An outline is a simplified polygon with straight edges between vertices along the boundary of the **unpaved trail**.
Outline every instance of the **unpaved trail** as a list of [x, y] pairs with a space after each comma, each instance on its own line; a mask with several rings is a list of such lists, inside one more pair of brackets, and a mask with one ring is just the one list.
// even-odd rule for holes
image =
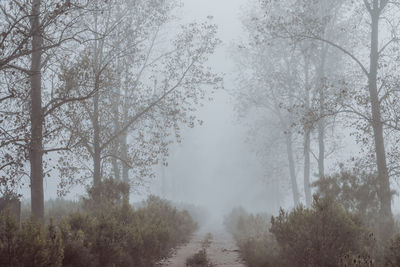
[[214, 266], [225, 266], [240, 267], [245, 266], [241, 261], [238, 249], [234, 241], [231, 236], [227, 232], [223, 231], [218, 231], [210, 234], [214, 235], [210, 246], [208, 247], [207, 252], [208, 257]]
[[208, 233], [212, 234], [211, 242], [209, 246], [206, 250], [209, 259], [213, 266], [236, 267], [242, 267], [246, 266], [242, 262], [237, 248], [231, 236], [221, 227], [216, 229], [214, 228], [210, 229], [204, 228], [197, 232], [193, 237], [189, 243], [177, 249], [171, 258], [165, 260], [159, 264], [159, 266], [166, 267], [186, 267], [186, 259], [190, 257], [202, 249], [202, 245], [205, 238]]

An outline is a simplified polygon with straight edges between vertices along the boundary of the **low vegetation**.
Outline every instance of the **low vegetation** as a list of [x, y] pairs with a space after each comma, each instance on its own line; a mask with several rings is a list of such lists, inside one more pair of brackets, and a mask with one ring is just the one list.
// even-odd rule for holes
[[213, 265], [208, 258], [207, 253], [207, 249], [210, 245], [212, 241], [213, 237], [211, 233], [208, 233], [202, 242], [202, 249], [190, 257], [186, 260], [186, 266], [191, 267], [212, 267]]
[[[391, 240], [383, 240], [376, 231], [375, 223], [377, 215], [374, 211], [376, 202], [367, 196], [374, 196], [371, 192], [373, 187], [361, 186], [361, 179], [356, 179], [356, 175], [345, 172], [315, 183], [318, 188], [318, 194], [314, 195], [313, 205], [309, 208], [300, 206], [290, 211], [281, 210], [278, 216], [269, 216], [265, 214], [252, 215], [240, 208], [234, 209], [225, 219], [225, 224], [227, 228], [234, 236], [243, 258], [250, 267], [283, 266], [320, 266], [333, 267], [356, 266], [400, 266], [400, 237], [396, 236]], [[356, 190], [358, 194], [348, 191]], [[355, 186], [349, 186], [350, 182]], [[351, 200], [348, 196], [354, 196]]]
[[157, 197], [151, 196], [139, 208], [135, 209], [128, 204], [122, 204], [110, 201], [107, 208], [88, 210], [83, 207], [79, 210], [63, 216], [54, 221], [50, 219], [46, 225], [36, 223], [31, 219], [23, 221], [19, 227], [15, 220], [5, 211], [0, 217], [0, 266], [67, 266], [71, 267], [112, 266], [152, 266], [160, 259], [167, 256], [172, 248], [187, 241], [197, 226], [187, 211], [179, 211], [169, 203]]
[[212, 266], [208, 259], [206, 250], [204, 249], [202, 249], [196, 253], [192, 256], [187, 259], [186, 262], [186, 266], [191, 267], [208, 267]]

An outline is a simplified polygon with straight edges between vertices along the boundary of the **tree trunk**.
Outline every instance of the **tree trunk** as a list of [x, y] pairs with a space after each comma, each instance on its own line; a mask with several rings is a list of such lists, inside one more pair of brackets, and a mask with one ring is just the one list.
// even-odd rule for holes
[[317, 80], [319, 92], [319, 109], [320, 117], [318, 123], [318, 146], [319, 150], [318, 159], [318, 171], [319, 179], [322, 179], [324, 177], [325, 149], [325, 121], [324, 117], [325, 99], [324, 89], [325, 83], [324, 84], [325, 73], [325, 69], [326, 59], [328, 51], [328, 47], [323, 44], [321, 55], [321, 61], [320, 65], [318, 69]]
[[93, 183], [94, 191], [93, 197], [95, 201], [100, 201], [100, 188], [102, 179], [101, 166], [101, 147], [100, 132], [101, 130], [99, 120], [100, 115], [99, 110], [100, 88], [100, 65], [102, 54], [103, 40], [98, 40], [99, 37], [97, 27], [98, 29], [98, 18], [96, 12], [95, 17], [95, 31], [94, 35], [96, 40], [95, 41], [94, 49], [95, 53], [94, 58], [94, 66], [93, 70], [95, 75], [94, 86], [95, 92], [93, 98], [93, 113], [92, 117], [93, 135]]
[[310, 177], [310, 145], [311, 141], [310, 140], [310, 129], [306, 129], [305, 135], [304, 138], [304, 186], [305, 194], [306, 206], [309, 207], [311, 206], [312, 198], [311, 192]]
[[383, 238], [389, 238], [393, 232], [394, 226], [393, 217], [391, 207], [391, 196], [390, 183], [387, 166], [383, 132], [383, 124], [381, 120], [381, 110], [377, 87], [377, 75], [379, 55], [378, 48], [379, 19], [381, 12], [378, 0], [374, 0], [371, 12], [371, 50], [370, 61], [369, 84], [369, 89], [371, 105], [372, 121], [376, 154], [376, 161], [378, 173], [379, 185], [379, 189], [378, 194], [381, 204], [380, 212], [382, 235]]
[[92, 119], [93, 129], [93, 178], [94, 196], [95, 200], [99, 200], [100, 196], [98, 190], [101, 184], [101, 152], [100, 135], [99, 112], [99, 79], [100, 78], [96, 77], [95, 86], [95, 93], [93, 99], [93, 115]]
[[[113, 108], [114, 118], [114, 130], [116, 134], [120, 129], [120, 122], [119, 124], [120, 116], [119, 110], [120, 98], [120, 92], [119, 87], [118, 85], [118, 90], [116, 90], [116, 95], [114, 98]], [[112, 159], [112, 163], [114, 175], [114, 177], [117, 181], [121, 181], [121, 177], [120, 166], [116, 157], [113, 157]], [[114, 148], [113, 149], [113, 154], [116, 156], [119, 154], [120, 143], [118, 138], [115, 143], [116, 143]]]
[[290, 178], [294, 205], [297, 206], [300, 204], [299, 197], [299, 195], [297, 183], [295, 168], [295, 162], [293, 153], [292, 142], [292, 137], [291, 133], [287, 133], [286, 136], [286, 142], [288, 161], [289, 164]]
[[[305, 125], [304, 146], [304, 185], [306, 205], [308, 207], [312, 206], [311, 205], [312, 200], [310, 184], [310, 149], [311, 139], [310, 141], [311, 131], [309, 125]], [[308, 112], [310, 107], [309, 78], [309, 66], [310, 68], [309, 60], [305, 54], [305, 57], [305, 93], [305, 108], [306, 112]]]
[[[129, 175], [129, 172], [130, 168], [128, 163], [129, 161], [128, 156], [128, 152], [127, 135], [128, 134], [124, 133], [121, 138], [121, 143], [122, 171], [122, 180], [128, 187], [130, 183]], [[123, 197], [124, 199], [124, 203], [129, 203], [130, 190], [127, 190], [129, 191], [125, 193]]]
[[30, 112], [31, 126], [30, 155], [31, 195], [31, 209], [33, 217], [35, 221], [44, 220], [44, 203], [43, 180], [43, 118], [41, 92], [41, 61], [42, 53], [41, 49], [43, 40], [40, 22], [40, 0], [34, 0], [32, 3], [31, 27], [32, 31], [32, 49], [33, 51], [31, 59], [30, 77], [31, 95], [31, 114]]
[[[318, 175], [321, 180], [325, 175], [324, 176], [325, 154], [325, 122], [324, 118], [320, 118], [318, 122], [318, 147], [319, 151], [318, 158]], [[320, 91], [320, 99], [324, 98], [324, 93]], [[320, 107], [320, 111], [321, 113], [321, 109]]]

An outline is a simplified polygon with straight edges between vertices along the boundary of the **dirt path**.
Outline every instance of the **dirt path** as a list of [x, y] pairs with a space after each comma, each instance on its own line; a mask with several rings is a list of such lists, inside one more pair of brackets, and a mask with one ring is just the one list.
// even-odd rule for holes
[[213, 238], [212, 242], [210, 246], [207, 250], [207, 254], [211, 262], [215, 266], [225, 266], [240, 267], [245, 266], [241, 261], [238, 249], [234, 241], [230, 235], [224, 231], [212, 232]]
[[159, 266], [166, 267], [186, 267], [186, 259], [190, 257], [194, 254], [201, 250], [203, 241], [208, 233], [212, 233], [212, 238], [210, 246], [206, 250], [208, 258], [214, 266], [221, 266], [242, 267], [246, 266], [241, 262], [239, 254], [236, 246], [230, 235], [222, 229], [218, 229], [210, 230], [202, 229], [195, 234], [191, 241], [187, 244], [177, 249], [171, 258], [168, 259], [161, 262]]

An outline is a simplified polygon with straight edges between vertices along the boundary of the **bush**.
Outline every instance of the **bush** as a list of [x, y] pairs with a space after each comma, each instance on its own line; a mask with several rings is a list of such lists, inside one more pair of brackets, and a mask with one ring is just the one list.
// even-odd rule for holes
[[12, 217], [6, 214], [0, 217], [0, 266], [52, 266], [56, 267], [61, 265], [63, 258], [63, 253], [62, 240], [60, 232], [52, 223], [45, 229], [41, 224], [33, 222], [33, 219], [23, 222], [20, 228]]
[[[100, 211], [85, 215], [78, 213], [72, 214], [64, 224], [64, 238], [67, 240], [65, 248], [64, 266], [151, 266], [158, 260], [168, 255], [171, 249], [182, 243], [187, 241], [196, 228], [196, 225], [187, 212], [183, 211], [178, 211], [167, 202], [155, 197], [150, 197], [139, 210], [134, 210], [128, 205], [117, 206], [111, 209], [106, 212]], [[72, 262], [87, 262], [86, 255], [89, 254], [90, 261], [95, 264], [89, 265], [87, 263], [80, 265], [73, 265]]]
[[201, 250], [186, 260], [186, 266], [191, 267], [208, 267], [212, 266], [208, 259], [207, 254], [205, 249], [203, 249]]
[[400, 235], [398, 235], [392, 239], [389, 244], [385, 251], [385, 266], [391, 267], [395, 267], [400, 266]]
[[124, 204], [124, 200], [128, 200], [129, 190], [129, 185], [126, 183], [118, 181], [114, 179], [108, 178], [110, 179], [105, 179], [96, 187], [92, 186], [87, 188], [87, 195], [89, 196], [83, 198], [83, 204], [84, 208], [88, 211], [106, 209], [110, 208]]
[[[389, 229], [382, 229], [381, 225], [382, 219], [379, 214], [380, 206], [380, 201], [378, 195], [379, 181], [376, 173], [370, 173], [364, 172], [357, 168], [346, 170], [342, 166], [340, 172], [327, 177], [323, 177], [312, 185], [317, 188], [317, 193], [323, 197], [328, 197], [332, 199], [348, 212], [354, 213], [358, 214], [366, 225], [372, 229], [380, 236], [385, 236], [385, 232]], [[391, 195], [395, 195], [395, 191], [391, 191]], [[392, 220], [394, 218], [387, 218], [388, 220]], [[385, 242], [388, 240], [379, 240]]]
[[10, 216], [0, 216], [0, 266], [68, 266], [72, 267], [111, 266], [152, 266], [160, 259], [167, 256], [172, 248], [188, 240], [190, 236], [196, 228], [196, 224], [187, 212], [177, 210], [167, 202], [155, 197], [150, 197], [139, 209], [135, 210], [128, 204], [110, 206], [107, 210], [96, 210], [84, 213], [83, 211], [73, 212], [59, 221], [54, 225], [52, 219], [48, 226], [44, 227], [29, 220], [24, 222], [19, 229]]
[[236, 208], [225, 218], [224, 223], [228, 230], [233, 236], [240, 250], [240, 254], [249, 267], [265, 267], [286, 266], [284, 259], [280, 257], [280, 250], [274, 236], [269, 232], [271, 216], [264, 214], [254, 215], [250, 215], [242, 208]]
[[289, 261], [298, 266], [337, 266], [340, 258], [351, 252], [360, 255], [366, 255], [367, 251], [366, 247], [368, 234], [361, 222], [358, 218], [348, 213], [335, 203], [329, 198], [320, 198], [315, 195], [312, 209], [307, 209], [299, 207], [288, 213], [281, 210], [279, 216], [271, 219], [271, 231], [277, 240], [278, 244], [282, 248], [282, 252]]
[[367, 231], [359, 217], [346, 211], [331, 199], [315, 196], [312, 208], [308, 209], [301, 206], [289, 212], [281, 210], [279, 216], [271, 218], [270, 224], [266, 215], [248, 215], [244, 214], [233, 219], [238, 212], [234, 212], [229, 218], [232, 219], [225, 224], [234, 228], [232, 232], [240, 250], [242, 256], [248, 265], [256, 267], [261, 266], [322, 266], [326, 267], [347, 266], [353, 266], [354, 259], [360, 264], [355, 266], [370, 266], [361, 264], [373, 262], [372, 258], [375, 257], [375, 243], [373, 235]]

